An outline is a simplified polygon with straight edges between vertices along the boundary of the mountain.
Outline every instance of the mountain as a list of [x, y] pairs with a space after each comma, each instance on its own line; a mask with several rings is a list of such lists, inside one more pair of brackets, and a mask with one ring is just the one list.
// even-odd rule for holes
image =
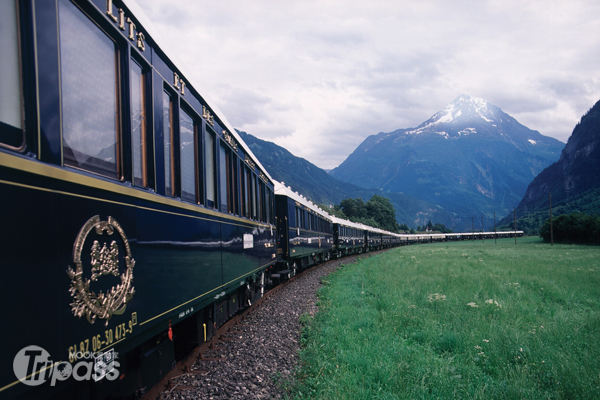
[[504, 216], [518, 203], [525, 193], [527, 186], [538, 173], [558, 159], [564, 144], [557, 140], [543, 135], [522, 125], [499, 108], [481, 99], [462, 94], [452, 102], [416, 128], [402, 129], [370, 136], [339, 166], [331, 171], [331, 175], [343, 181], [388, 192], [402, 192], [441, 206], [455, 215], [462, 228], [470, 228], [470, 217], [480, 217], [484, 214], [486, 228], [493, 224], [493, 213]]
[[397, 221], [401, 224], [405, 223], [410, 227], [424, 225], [430, 220], [444, 224], [450, 228], [455, 225], [454, 216], [437, 205], [400, 193], [386, 193], [376, 189], [367, 189], [336, 179], [323, 170], [304, 159], [295, 156], [284, 148], [273, 143], [259, 139], [254, 136], [242, 131], [236, 131], [268, 171], [273, 178], [283, 182], [315, 203], [328, 205], [339, 204], [344, 198], [361, 198], [366, 202], [375, 194], [389, 198], [395, 208]]
[[[534, 232], [549, 215], [549, 193], [552, 193], [553, 215], [578, 211], [589, 213], [600, 213], [600, 100], [580, 119], [562, 152], [559, 160], [542, 171], [529, 185], [523, 198], [516, 209], [517, 217], [522, 219], [526, 216], [527, 223]], [[510, 223], [510, 217], [506, 217], [501, 223]]]

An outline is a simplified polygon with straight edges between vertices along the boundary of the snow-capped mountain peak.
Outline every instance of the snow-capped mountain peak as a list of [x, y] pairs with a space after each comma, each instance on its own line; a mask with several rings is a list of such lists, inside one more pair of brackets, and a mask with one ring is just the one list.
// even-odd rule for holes
[[[495, 127], [502, 122], [502, 111], [483, 99], [462, 94], [449, 104], [415, 129], [407, 130], [405, 134], [419, 134], [425, 131], [433, 131], [447, 138], [455, 138], [467, 134], [477, 133], [476, 125], [483, 123], [488, 124]], [[459, 125], [463, 126], [462, 129], [450, 134], [448, 128]], [[455, 129], [450, 129], [451, 132]]]
[[495, 117], [493, 110], [494, 106], [483, 99], [462, 94], [440, 111], [432, 116], [429, 121], [430, 121], [436, 124], [441, 123], [448, 123], [463, 115], [462, 119], [469, 118], [480, 118], [487, 122], [492, 122]]

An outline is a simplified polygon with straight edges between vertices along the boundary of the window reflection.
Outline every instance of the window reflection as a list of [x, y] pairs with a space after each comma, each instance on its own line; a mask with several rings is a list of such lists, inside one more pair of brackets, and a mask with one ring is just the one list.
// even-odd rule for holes
[[193, 120], [185, 111], [181, 110], [180, 113], [180, 146], [181, 184], [182, 198], [186, 200], [196, 202], [196, 177], [195, 173], [196, 169], [195, 164], [195, 129]]
[[211, 130], [207, 128], [205, 132], [205, 162], [206, 184], [206, 191], [207, 205], [214, 207], [215, 205], [216, 180], [215, 179], [215, 134], [211, 132]]
[[22, 129], [22, 112], [21, 108], [22, 104], [20, 67], [19, 60], [19, 47], [17, 13], [15, 1], [2, 1], [0, 4], [0, 54], [3, 54], [0, 58], [0, 99], [0, 142], [15, 148], [20, 147], [23, 143], [24, 139]]
[[225, 148], [221, 145], [219, 147], [220, 151], [219, 164], [220, 188], [220, 210], [224, 212], [229, 212], [228, 191], [228, 166], [226, 152]]
[[165, 194], [172, 196], [175, 195], [173, 182], [174, 182], [173, 150], [172, 106], [171, 96], [167, 92], [163, 92], [163, 127], [164, 149], [164, 162], [165, 184]]
[[146, 167], [146, 119], [144, 103], [144, 78], [143, 71], [140, 65], [131, 59], [130, 75], [131, 91], [131, 123], [132, 129], [131, 138], [133, 165], [133, 182], [135, 186], [147, 186]]
[[69, 0], [59, 0], [61, 74], [62, 128], [64, 157], [65, 164], [85, 169], [104, 175], [117, 178], [119, 173], [118, 166], [118, 133], [117, 50], [114, 42], [89, 19]]

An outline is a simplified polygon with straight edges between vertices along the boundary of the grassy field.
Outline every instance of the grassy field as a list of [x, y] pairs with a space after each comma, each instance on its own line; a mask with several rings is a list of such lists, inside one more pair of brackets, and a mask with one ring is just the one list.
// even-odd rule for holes
[[319, 298], [320, 311], [314, 318], [303, 316], [301, 366], [291, 392], [292, 398], [344, 399], [600, 399], [600, 247], [544, 244], [537, 238], [522, 238], [516, 247], [513, 239], [452, 243], [418, 245], [399, 248], [377, 256], [363, 256], [359, 262], [346, 266], [325, 279]]

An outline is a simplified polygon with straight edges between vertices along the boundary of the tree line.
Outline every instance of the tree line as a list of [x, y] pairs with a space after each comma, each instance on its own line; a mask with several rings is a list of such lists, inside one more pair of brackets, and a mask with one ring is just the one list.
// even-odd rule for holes
[[390, 200], [382, 196], [374, 195], [366, 203], [360, 198], [354, 199], [350, 198], [342, 200], [339, 205], [334, 205], [333, 208], [326, 208], [330, 214], [340, 218], [390, 231], [397, 232], [400, 228], [396, 220], [396, 211]]
[[[596, 215], [589, 215], [577, 212], [570, 214], [563, 214], [552, 220], [552, 230], [554, 242], [561, 243], [600, 244], [600, 218]], [[544, 223], [540, 231], [540, 235], [546, 243], [551, 241], [551, 234], [550, 219], [548, 218]]]
[[[378, 195], [373, 195], [369, 201], [365, 202], [360, 198], [354, 199], [350, 198], [342, 200], [339, 205], [335, 205], [331, 208], [321, 205], [321, 209], [327, 209], [329, 213], [337, 217], [359, 223], [393, 232], [403, 232], [415, 233], [415, 229], [409, 227], [406, 223], [398, 224], [396, 217], [396, 211], [389, 199]], [[430, 220], [427, 225], [417, 227], [417, 231], [426, 230], [427, 227], [431, 231], [439, 231], [445, 233], [453, 232], [443, 224], [433, 224]]]

